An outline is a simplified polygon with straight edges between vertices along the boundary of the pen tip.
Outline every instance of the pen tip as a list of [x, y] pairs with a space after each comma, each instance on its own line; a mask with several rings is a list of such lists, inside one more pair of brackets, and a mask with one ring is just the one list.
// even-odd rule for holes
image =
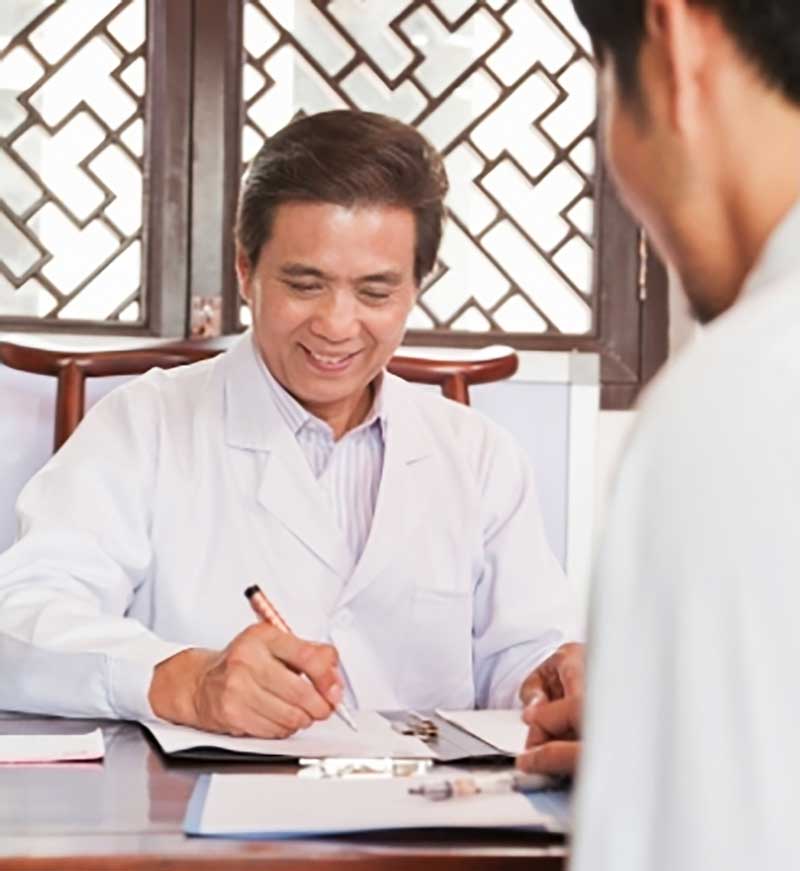
[[244, 590], [244, 594], [248, 599], [252, 597], [255, 593], [259, 592], [259, 585], [251, 585]]
[[358, 727], [351, 713], [343, 704], [338, 704], [334, 709], [339, 716], [349, 727], [352, 731], [357, 732], [359, 731]]

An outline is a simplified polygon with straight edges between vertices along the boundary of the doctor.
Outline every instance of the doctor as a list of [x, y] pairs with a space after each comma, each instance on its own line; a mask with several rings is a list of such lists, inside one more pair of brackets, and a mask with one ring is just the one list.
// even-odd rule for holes
[[[243, 187], [237, 225], [237, 267], [242, 295], [250, 304], [254, 326], [225, 356], [192, 366], [149, 373], [108, 396], [93, 409], [66, 445], [28, 485], [18, 500], [20, 540], [0, 558], [0, 707], [65, 715], [165, 719], [218, 732], [281, 737], [328, 716], [339, 699], [363, 708], [511, 706], [536, 667], [572, 636], [573, 606], [565, 579], [545, 539], [531, 471], [515, 441], [480, 414], [390, 376], [384, 367], [399, 344], [422, 279], [433, 267], [441, 235], [447, 179], [440, 159], [416, 130], [369, 113], [331, 112], [296, 121], [270, 139], [257, 155]], [[254, 621], [241, 591], [258, 582], [295, 633], [289, 636]]]

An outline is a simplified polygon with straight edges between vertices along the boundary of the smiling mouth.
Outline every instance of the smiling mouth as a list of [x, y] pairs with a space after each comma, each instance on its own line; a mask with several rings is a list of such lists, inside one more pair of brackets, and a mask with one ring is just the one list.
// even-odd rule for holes
[[347, 368], [352, 360], [361, 352], [356, 351], [346, 354], [329, 354], [315, 353], [305, 346], [301, 346], [305, 353], [307, 358], [314, 368], [327, 372], [338, 372]]

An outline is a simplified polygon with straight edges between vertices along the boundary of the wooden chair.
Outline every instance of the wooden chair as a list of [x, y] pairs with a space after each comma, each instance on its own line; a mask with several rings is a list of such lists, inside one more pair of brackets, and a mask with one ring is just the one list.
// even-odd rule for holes
[[[57, 377], [54, 450], [58, 449], [75, 429], [84, 415], [86, 377], [139, 375], [155, 367], [166, 369], [207, 359], [224, 351], [235, 337], [225, 337], [221, 339], [181, 342], [167, 341], [143, 347], [98, 351], [72, 351], [22, 345], [6, 341], [0, 342], [0, 363], [18, 370]], [[398, 355], [392, 358], [388, 366], [389, 371], [405, 380], [439, 386], [444, 396], [469, 406], [469, 386], [501, 380], [513, 375], [518, 367], [518, 356], [510, 347], [487, 348], [477, 356], [440, 359]]]

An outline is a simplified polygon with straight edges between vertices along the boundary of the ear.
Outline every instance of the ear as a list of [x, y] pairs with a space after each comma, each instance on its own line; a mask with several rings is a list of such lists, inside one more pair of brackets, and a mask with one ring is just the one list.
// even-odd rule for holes
[[238, 283], [239, 294], [242, 299], [249, 304], [252, 302], [252, 275], [253, 269], [248, 256], [239, 242], [237, 240], [236, 244], [235, 265]]
[[708, 59], [707, 42], [709, 35], [707, 26], [708, 11], [688, 0], [645, 0], [645, 45], [653, 54], [654, 63], [652, 68], [661, 80], [666, 101], [667, 120], [675, 132], [684, 137], [690, 136], [703, 114], [703, 77]]

